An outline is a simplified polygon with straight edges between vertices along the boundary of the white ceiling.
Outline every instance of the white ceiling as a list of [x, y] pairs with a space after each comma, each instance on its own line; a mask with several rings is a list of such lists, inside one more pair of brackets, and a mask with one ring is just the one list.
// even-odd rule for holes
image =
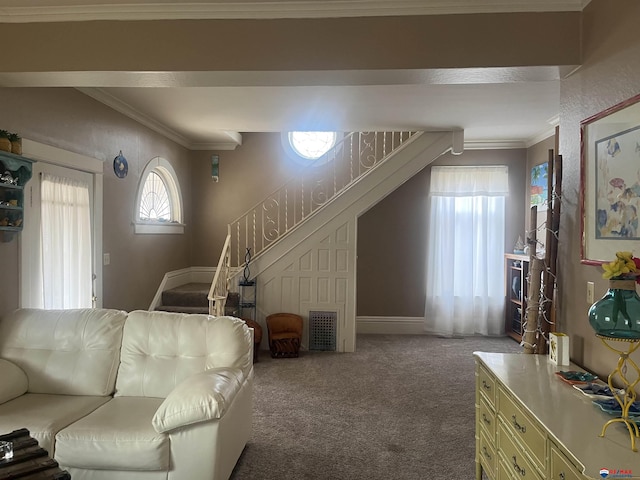
[[[512, 147], [527, 146], [551, 134], [558, 116], [560, 79], [567, 73], [556, 67], [519, 68], [351, 72], [183, 72], [176, 74], [150, 73], [95, 74], [61, 73], [34, 77], [27, 74], [0, 74], [0, 86], [72, 86], [191, 149], [213, 149], [236, 148], [245, 132], [275, 132], [293, 130], [328, 130], [347, 131], [464, 128], [467, 147], [495, 146]], [[350, 16], [357, 14], [388, 14], [392, 5], [394, 14], [467, 13], [506, 11], [539, 11], [580, 10], [589, 0], [337, 0], [333, 2], [306, 0], [201, 1], [196, 3], [176, 0], [146, 0], [110, 2], [103, 0], [0, 0], [0, 22], [75, 20], [133, 18], [269, 18], [279, 17]]]

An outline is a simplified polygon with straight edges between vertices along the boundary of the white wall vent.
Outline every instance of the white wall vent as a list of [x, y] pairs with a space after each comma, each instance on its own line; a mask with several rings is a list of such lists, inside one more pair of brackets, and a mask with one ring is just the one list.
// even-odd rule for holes
[[336, 351], [337, 325], [337, 312], [323, 311], [309, 311], [309, 350]]

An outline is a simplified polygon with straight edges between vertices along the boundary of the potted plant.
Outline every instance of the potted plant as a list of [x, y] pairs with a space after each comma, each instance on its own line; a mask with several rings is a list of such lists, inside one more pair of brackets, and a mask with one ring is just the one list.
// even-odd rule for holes
[[9, 139], [9, 132], [5, 130], [0, 129], [0, 150], [8, 152], [12, 151], [11, 145], [11, 141]]
[[16, 133], [9, 133], [8, 138], [11, 144], [11, 152], [18, 155], [22, 155], [22, 140], [20, 136]]

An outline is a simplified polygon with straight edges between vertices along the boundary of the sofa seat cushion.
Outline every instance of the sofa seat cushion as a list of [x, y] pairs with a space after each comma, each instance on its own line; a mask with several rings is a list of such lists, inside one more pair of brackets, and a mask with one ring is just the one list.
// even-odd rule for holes
[[108, 401], [112, 397], [92, 396], [76, 396], [41, 394], [26, 394], [0, 405], [0, 432], [7, 433], [20, 428], [27, 428], [33, 437], [38, 441], [40, 446], [49, 452], [50, 456], [55, 456], [54, 439], [57, 432], [90, 413]]
[[168, 470], [170, 463], [170, 436], [155, 431], [152, 425], [152, 417], [164, 399], [147, 397], [119, 397], [113, 399], [82, 419], [59, 432], [56, 436], [56, 452], [55, 459], [63, 466], [98, 470], [102, 469], [148, 471]]

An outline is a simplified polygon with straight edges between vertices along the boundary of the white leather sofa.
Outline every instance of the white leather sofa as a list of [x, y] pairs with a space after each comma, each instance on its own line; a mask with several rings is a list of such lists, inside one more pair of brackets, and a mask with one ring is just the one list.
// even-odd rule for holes
[[75, 480], [138, 479], [213, 480], [228, 479], [251, 434], [253, 377], [252, 354], [252, 331], [237, 318], [160, 312], [136, 311], [129, 313], [109, 309], [52, 310], [20, 309], [8, 314], [0, 322], [0, 434], [25, 427]]

